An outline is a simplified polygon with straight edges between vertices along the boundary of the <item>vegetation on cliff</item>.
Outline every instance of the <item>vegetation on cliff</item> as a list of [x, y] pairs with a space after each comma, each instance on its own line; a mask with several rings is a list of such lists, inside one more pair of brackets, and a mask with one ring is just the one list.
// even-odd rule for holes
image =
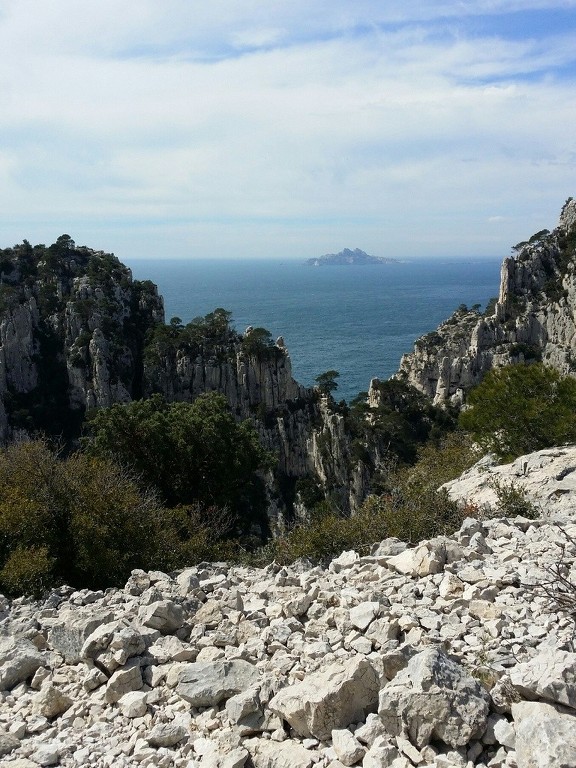
[[127, 467], [158, 493], [164, 504], [170, 506], [198, 504], [207, 507], [213, 506], [228, 510], [234, 525], [245, 531], [254, 521], [266, 527], [266, 500], [261, 474], [272, 466], [272, 457], [263, 449], [253, 424], [246, 420], [239, 422], [234, 419], [222, 394], [204, 393], [191, 403], [181, 402], [169, 403], [160, 395], [127, 404], [116, 404], [110, 408], [96, 411], [87, 426], [88, 436], [82, 440], [88, 455], [112, 460], [122, 466]]

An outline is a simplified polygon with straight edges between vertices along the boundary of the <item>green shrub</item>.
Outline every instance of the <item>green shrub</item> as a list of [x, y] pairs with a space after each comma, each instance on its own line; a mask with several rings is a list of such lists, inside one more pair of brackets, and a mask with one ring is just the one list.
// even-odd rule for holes
[[79, 587], [98, 588], [122, 584], [134, 567], [159, 567], [162, 553], [166, 550], [162, 543], [166, 534], [165, 515], [154, 496], [141, 490], [130, 474], [106, 460], [75, 454], [63, 461], [43, 440], [10, 446], [0, 454], [0, 589], [10, 594], [25, 592], [37, 593], [48, 586], [66, 582]]
[[9, 554], [0, 572], [0, 583], [7, 594], [17, 595], [21, 593], [30, 594], [38, 597], [51, 586], [55, 583], [55, 576], [54, 572], [55, 558], [51, 557], [47, 546], [18, 546]]
[[158, 394], [148, 399], [97, 411], [88, 425], [90, 435], [82, 441], [89, 455], [112, 458], [116, 462], [131, 469], [157, 490], [168, 506], [199, 504], [206, 507], [228, 508], [239, 524], [246, 525], [253, 521], [262, 522], [265, 518], [265, 498], [259, 471], [270, 466], [271, 457], [262, 447], [255, 429], [249, 421], [238, 423], [231, 414], [224, 395], [206, 392], [191, 403], [181, 402], [169, 403]]
[[479, 386], [472, 390], [468, 399], [469, 408], [461, 413], [460, 422], [464, 429], [470, 430], [482, 447], [493, 452], [503, 460], [511, 460], [520, 455], [545, 448], [576, 441], [576, 379], [561, 376], [558, 372], [540, 363], [531, 365], [515, 365], [491, 370]]

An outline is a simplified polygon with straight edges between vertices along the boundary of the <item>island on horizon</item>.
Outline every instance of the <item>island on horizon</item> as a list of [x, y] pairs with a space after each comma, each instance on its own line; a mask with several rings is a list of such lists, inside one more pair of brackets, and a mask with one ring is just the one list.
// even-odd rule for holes
[[398, 263], [400, 262], [394, 258], [372, 256], [357, 248], [353, 250], [346, 248], [338, 253], [325, 254], [319, 257], [310, 258], [306, 260], [306, 264], [312, 266], [334, 265], [367, 264], [375, 264]]

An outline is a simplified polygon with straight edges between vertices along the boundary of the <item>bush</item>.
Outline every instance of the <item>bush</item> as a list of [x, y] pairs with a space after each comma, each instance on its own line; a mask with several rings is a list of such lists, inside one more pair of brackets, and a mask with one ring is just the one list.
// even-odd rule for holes
[[158, 491], [168, 506], [199, 504], [205, 507], [227, 508], [237, 521], [248, 524], [252, 521], [262, 522], [265, 518], [265, 498], [258, 472], [270, 466], [271, 458], [261, 446], [257, 433], [250, 422], [237, 423], [229, 410], [225, 397], [214, 392], [200, 395], [193, 403], [177, 402], [169, 403], [159, 395], [143, 400], [99, 410], [88, 425], [90, 436], [82, 441], [89, 455], [112, 458], [116, 462], [131, 469]]
[[130, 474], [107, 461], [76, 454], [63, 461], [45, 442], [36, 441], [12, 446], [0, 453], [0, 588], [10, 594], [25, 592], [38, 593], [49, 586], [67, 582], [77, 587], [97, 588], [122, 584], [133, 568], [159, 564], [165, 530], [162, 510], [153, 495], [142, 492]]
[[493, 452], [503, 460], [511, 460], [523, 454], [554, 446], [576, 441], [576, 379], [562, 376], [552, 368], [537, 363], [532, 365], [515, 365], [491, 370], [479, 386], [472, 390], [468, 399], [469, 408], [461, 413], [460, 422], [464, 429], [468, 429], [483, 448]]

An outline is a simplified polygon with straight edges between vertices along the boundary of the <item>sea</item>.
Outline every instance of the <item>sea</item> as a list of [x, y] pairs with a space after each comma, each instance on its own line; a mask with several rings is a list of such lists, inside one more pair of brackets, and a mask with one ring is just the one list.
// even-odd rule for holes
[[173, 259], [127, 261], [135, 279], [154, 281], [164, 299], [166, 318], [178, 317], [185, 323], [221, 307], [231, 312], [233, 325], [242, 333], [248, 325], [267, 328], [275, 338], [282, 336], [290, 355], [294, 378], [305, 386], [312, 386], [320, 373], [330, 370], [339, 371], [336, 399], [349, 401], [368, 388], [372, 378], [387, 379], [398, 369], [402, 354], [412, 351], [416, 338], [433, 330], [461, 304], [485, 306], [498, 293], [501, 259], [480, 258], [474, 259], [417, 259], [387, 264], [307, 266], [304, 261]]

